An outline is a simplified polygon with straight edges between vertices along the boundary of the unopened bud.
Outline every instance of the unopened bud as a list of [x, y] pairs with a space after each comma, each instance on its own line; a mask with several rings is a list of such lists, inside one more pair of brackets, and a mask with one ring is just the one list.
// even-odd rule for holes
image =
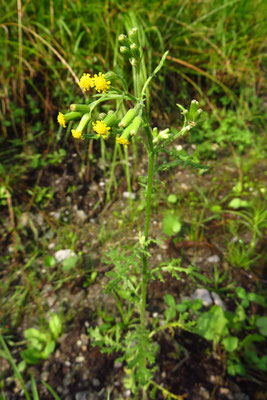
[[130, 132], [131, 136], [132, 136], [136, 135], [140, 127], [142, 120], [143, 119], [139, 116], [136, 116], [130, 126]]
[[131, 51], [128, 47], [124, 46], [121, 46], [120, 49], [121, 54], [126, 58], [129, 59], [133, 57], [133, 55]]
[[140, 44], [138, 36], [138, 29], [135, 27], [131, 29], [129, 33], [129, 37], [132, 43], [136, 43], [138, 45]]
[[124, 128], [124, 127], [128, 126], [135, 116], [136, 115], [136, 111], [133, 107], [132, 109], [129, 109], [125, 115], [119, 123], [120, 124], [118, 124], [120, 128]]
[[118, 38], [118, 39], [120, 43], [121, 44], [126, 47], [129, 48], [131, 43], [127, 36], [123, 34], [120, 34]]
[[104, 122], [110, 127], [114, 126], [118, 121], [118, 119], [116, 115], [113, 110], [110, 110], [107, 116], [105, 117]]
[[98, 120], [102, 120], [106, 117], [106, 113], [102, 112], [103, 113], [100, 113], [98, 117], [100, 119]]
[[137, 58], [141, 57], [140, 56], [140, 52], [137, 45], [135, 44], [137, 43], [132, 43], [130, 46], [130, 48], [134, 57]]

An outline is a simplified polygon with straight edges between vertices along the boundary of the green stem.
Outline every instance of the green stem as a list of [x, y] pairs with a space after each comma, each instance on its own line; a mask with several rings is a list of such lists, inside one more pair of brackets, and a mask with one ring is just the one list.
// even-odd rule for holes
[[128, 149], [126, 148], [124, 148], [125, 162], [125, 170], [126, 176], [127, 186], [129, 197], [129, 202], [130, 216], [132, 213], [132, 194], [131, 181], [129, 165], [128, 153]]
[[117, 153], [118, 145], [116, 142], [115, 145], [113, 155], [112, 162], [110, 170], [110, 174], [109, 181], [107, 189], [106, 200], [106, 202], [109, 202], [111, 198], [110, 196], [111, 188], [113, 180], [114, 180], [114, 187], [116, 188], [117, 185], [116, 180], [114, 173], [115, 168], [116, 164]]
[[145, 320], [146, 298], [147, 289], [148, 269], [148, 265], [147, 260], [146, 251], [148, 247], [147, 241], [148, 241], [149, 228], [151, 215], [152, 191], [153, 187], [154, 161], [155, 153], [154, 155], [152, 137], [151, 133], [149, 129], [147, 129], [146, 132], [149, 144], [148, 159], [148, 178], [146, 192], [146, 211], [145, 226], [144, 231], [145, 241], [144, 252], [142, 258], [143, 263], [142, 270], [142, 290], [141, 297], [140, 318], [141, 326], [145, 329]]

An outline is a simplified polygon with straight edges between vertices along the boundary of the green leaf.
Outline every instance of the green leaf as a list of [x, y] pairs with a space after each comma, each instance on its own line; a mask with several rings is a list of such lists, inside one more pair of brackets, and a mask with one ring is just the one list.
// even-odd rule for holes
[[49, 268], [54, 266], [56, 263], [56, 261], [54, 257], [50, 255], [49, 255], [45, 257], [44, 262], [45, 267]]
[[53, 314], [49, 321], [49, 327], [52, 334], [55, 339], [56, 339], [61, 335], [62, 331], [62, 324], [60, 319], [58, 315], [57, 314]]
[[169, 202], [173, 204], [177, 202], [177, 196], [175, 194], [171, 194], [168, 196], [168, 200], [167, 198], [168, 202]]
[[164, 297], [164, 300], [166, 304], [170, 307], [174, 307], [176, 306], [176, 302], [174, 297], [172, 295], [168, 294], [167, 293]]
[[167, 213], [162, 222], [162, 227], [165, 234], [169, 236], [173, 236], [175, 234], [179, 233], [182, 227], [182, 224], [177, 216], [171, 215], [173, 214]]
[[228, 326], [228, 321], [225, 317], [224, 312], [222, 308], [216, 305], [215, 305], [207, 312], [202, 313], [197, 321], [196, 332], [208, 340], [211, 340], [216, 343], [220, 340], [221, 337], [228, 333], [227, 324]]
[[260, 333], [264, 336], [267, 336], [267, 317], [265, 316], [261, 317], [260, 316], [257, 320], [256, 325], [259, 329]]
[[41, 357], [40, 358], [40, 353], [38, 350], [34, 349], [25, 349], [20, 352], [22, 358], [29, 364], [35, 365], [36, 364], [40, 361]]
[[76, 266], [78, 259], [78, 257], [76, 256], [72, 256], [68, 258], [63, 261], [62, 266], [63, 264], [62, 269], [63, 271], [67, 271], [74, 268]]
[[24, 337], [28, 340], [36, 340], [42, 342], [47, 342], [49, 335], [45, 334], [34, 328], [29, 328], [24, 331]]
[[238, 339], [237, 337], [232, 336], [228, 336], [222, 340], [222, 343], [226, 351], [231, 352], [232, 352], [237, 349], [239, 340]]
[[250, 204], [245, 200], [244, 200], [237, 198], [233, 198], [235, 199], [232, 199], [230, 203], [227, 205], [231, 208], [235, 209], [244, 208], [248, 206]]
[[52, 352], [54, 351], [56, 344], [57, 343], [53, 340], [52, 340], [50, 341], [49, 341], [45, 347], [45, 349], [40, 353], [40, 357], [43, 359], [47, 359]]

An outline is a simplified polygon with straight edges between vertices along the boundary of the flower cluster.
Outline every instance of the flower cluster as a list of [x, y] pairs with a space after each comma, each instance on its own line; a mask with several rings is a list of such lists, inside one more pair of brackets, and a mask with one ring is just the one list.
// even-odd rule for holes
[[[111, 131], [117, 143], [127, 148], [130, 143], [130, 138], [138, 132], [142, 122], [141, 116], [143, 106], [139, 104], [127, 111], [123, 118], [118, 119], [117, 112], [110, 110], [107, 114], [101, 113], [96, 121], [92, 123], [92, 110], [95, 108], [91, 104], [71, 104], [70, 107], [71, 112], [64, 114], [59, 112], [57, 119], [58, 123], [63, 127], [66, 128], [66, 124], [70, 121], [79, 120], [77, 125], [71, 130], [72, 136], [76, 139], [94, 138], [99, 137], [107, 140], [111, 135]], [[106, 75], [100, 72], [98, 75], [96, 73], [93, 77], [88, 73], [84, 73], [79, 82], [79, 85], [83, 91], [89, 91], [92, 87], [99, 93], [105, 94], [107, 90], [109, 90], [111, 82], [106, 78], [111, 75]], [[84, 134], [85, 128], [91, 125], [94, 132], [86, 136]]]
[[97, 92], [101, 93], [106, 93], [106, 92], [110, 87], [111, 82], [107, 80], [106, 79], [104, 74], [100, 72], [98, 75], [96, 73], [93, 78], [89, 73], [84, 73], [79, 82], [79, 86], [81, 87], [83, 91], [88, 91], [92, 88], [95, 88]]

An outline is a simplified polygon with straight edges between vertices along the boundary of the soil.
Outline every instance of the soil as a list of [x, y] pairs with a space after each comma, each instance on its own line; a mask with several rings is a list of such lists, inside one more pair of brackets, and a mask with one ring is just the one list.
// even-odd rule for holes
[[[124, 388], [125, 365], [116, 361], [118, 354], [101, 354], [99, 347], [93, 347], [87, 332], [88, 328], [102, 322], [98, 313], [99, 307], [116, 316], [117, 312], [113, 298], [102, 291], [106, 281], [105, 272], [113, 267], [101, 263], [101, 256], [111, 247], [122, 246], [136, 241], [143, 219], [142, 210], [136, 222], [127, 221], [127, 201], [122, 194], [127, 190], [122, 170], [118, 170], [117, 177], [119, 188], [113, 199], [107, 206], [104, 202], [105, 196], [103, 170], [95, 164], [86, 179], [79, 179], [81, 161], [74, 150], [67, 163], [59, 167], [44, 167], [39, 182], [40, 187], [53, 187], [54, 198], [42, 211], [32, 205], [25, 210], [24, 221], [20, 221], [22, 241], [34, 236], [35, 241], [40, 242], [45, 239], [49, 243], [55, 242], [60, 250], [60, 235], [66, 235], [70, 227], [76, 236], [76, 249], [83, 253], [79, 271], [65, 282], [57, 284], [45, 278], [42, 286], [36, 288], [41, 302], [24, 307], [20, 323], [7, 332], [16, 344], [23, 340], [23, 330], [37, 323], [40, 306], [46, 313], [63, 311], [65, 319], [64, 334], [59, 340], [56, 350], [48, 359], [28, 369], [25, 381], [30, 391], [29, 373], [32, 372], [37, 382], [40, 400], [53, 399], [41, 381], [47, 382], [57, 393], [62, 400], [131, 399], [130, 392]], [[155, 337], [161, 348], [156, 359], [157, 368], [154, 381], [182, 399], [193, 400], [264, 400], [267, 392], [267, 381], [263, 374], [253, 372], [245, 378], [227, 376], [225, 355], [219, 346], [214, 352], [211, 344], [200, 337], [184, 331], [163, 331]], [[161, 241], [159, 245], [151, 245], [151, 265], [156, 267], [160, 262], [181, 257], [184, 268], [192, 263], [208, 276], [212, 278], [214, 263], [207, 261], [213, 256], [217, 256], [217, 268], [221, 271], [228, 271], [229, 277], [250, 292], [264, 286], [266, 277], [262, 257], [252, 272], [232, 268], [224, 257], [226, 247], [224, 226], [231, 216], [227, 215], [219, 222], [213, 220], [205, 224], [202, 236], [195, 240], [189, 239], [185, 228], [190, 224], [190, 217], [184, 221], [185, 231], [182, 238], [173, 237], [168, 239], [162, 233], [161, 223], [166, 194], [175, 193], [179, 196], [187, 196], [204, 182], [212, 188], [211, 174], [201, 177], [191, 170], [177, 170], [171, 174], [161, 173], [158, 181], [165, 181], [165, 198], [156, 198], [152, 220], [152, 237]], [[165, 308], [163, 300], [165, 294], [170, 293], [178, 300], [193, 293], [196, 287], [185, 274], [180, 281], [167, 275], [165, 282], [152, 281], [148, 289], [148, 320], [151, 325], [154, 318], [162, 319]], [[5, 382], [5, 399], [16, 400], [24, 398], [19, 382], [13, 379], [13, 373], [8, 363], [2, 357], [0, 372]], [[225, 182], [234, 179], [238, 173], [226, 160], [220, 160], [217, 177]], [[1, 273], [4, 282], [16, 261], [18, 267], [23, 265], [27, 259], [27, 246], [18, 254], [11, 256], [11, 266]], [[2, 229], [2, 255], [12, 246], [12, 235]], [[19, 362], [23, 343], [10, 348], [15, 361]], [[97, 269], [96, 281], [87, 285], [88, 273]], [[143, 196], [136, 180], [133, 186], [137, 200]], [[145, 160], [138, 167], [137, 175], [142, 175], [146, 167]], [[25, 185], [34, 184], [36, 175], [26, 177]], [[222, 196], [229, 188], [223, 183], [217, 196]], [[229, 308], [232, 304], [221, 292], [222, 299]], [[12, 326], [11, 322], [5, 314], [5, 326]], [[156, 399], [164, 399], [161, 392], [157, 390]], [[68, 193], [68, 187], [76, 185], [75, 191]], [[49, 237], [50, 230], [58, 232], [56, 236]], [[32, 232], [30, 221], [36, 227], [36, 234]], [[53, 254], [54, 248], [50, 246], [47, 251]], [[43, 267], [41, 258], [39, 262], [41, 271]], [[9, 215], [4, 216], [8, 222]]]

